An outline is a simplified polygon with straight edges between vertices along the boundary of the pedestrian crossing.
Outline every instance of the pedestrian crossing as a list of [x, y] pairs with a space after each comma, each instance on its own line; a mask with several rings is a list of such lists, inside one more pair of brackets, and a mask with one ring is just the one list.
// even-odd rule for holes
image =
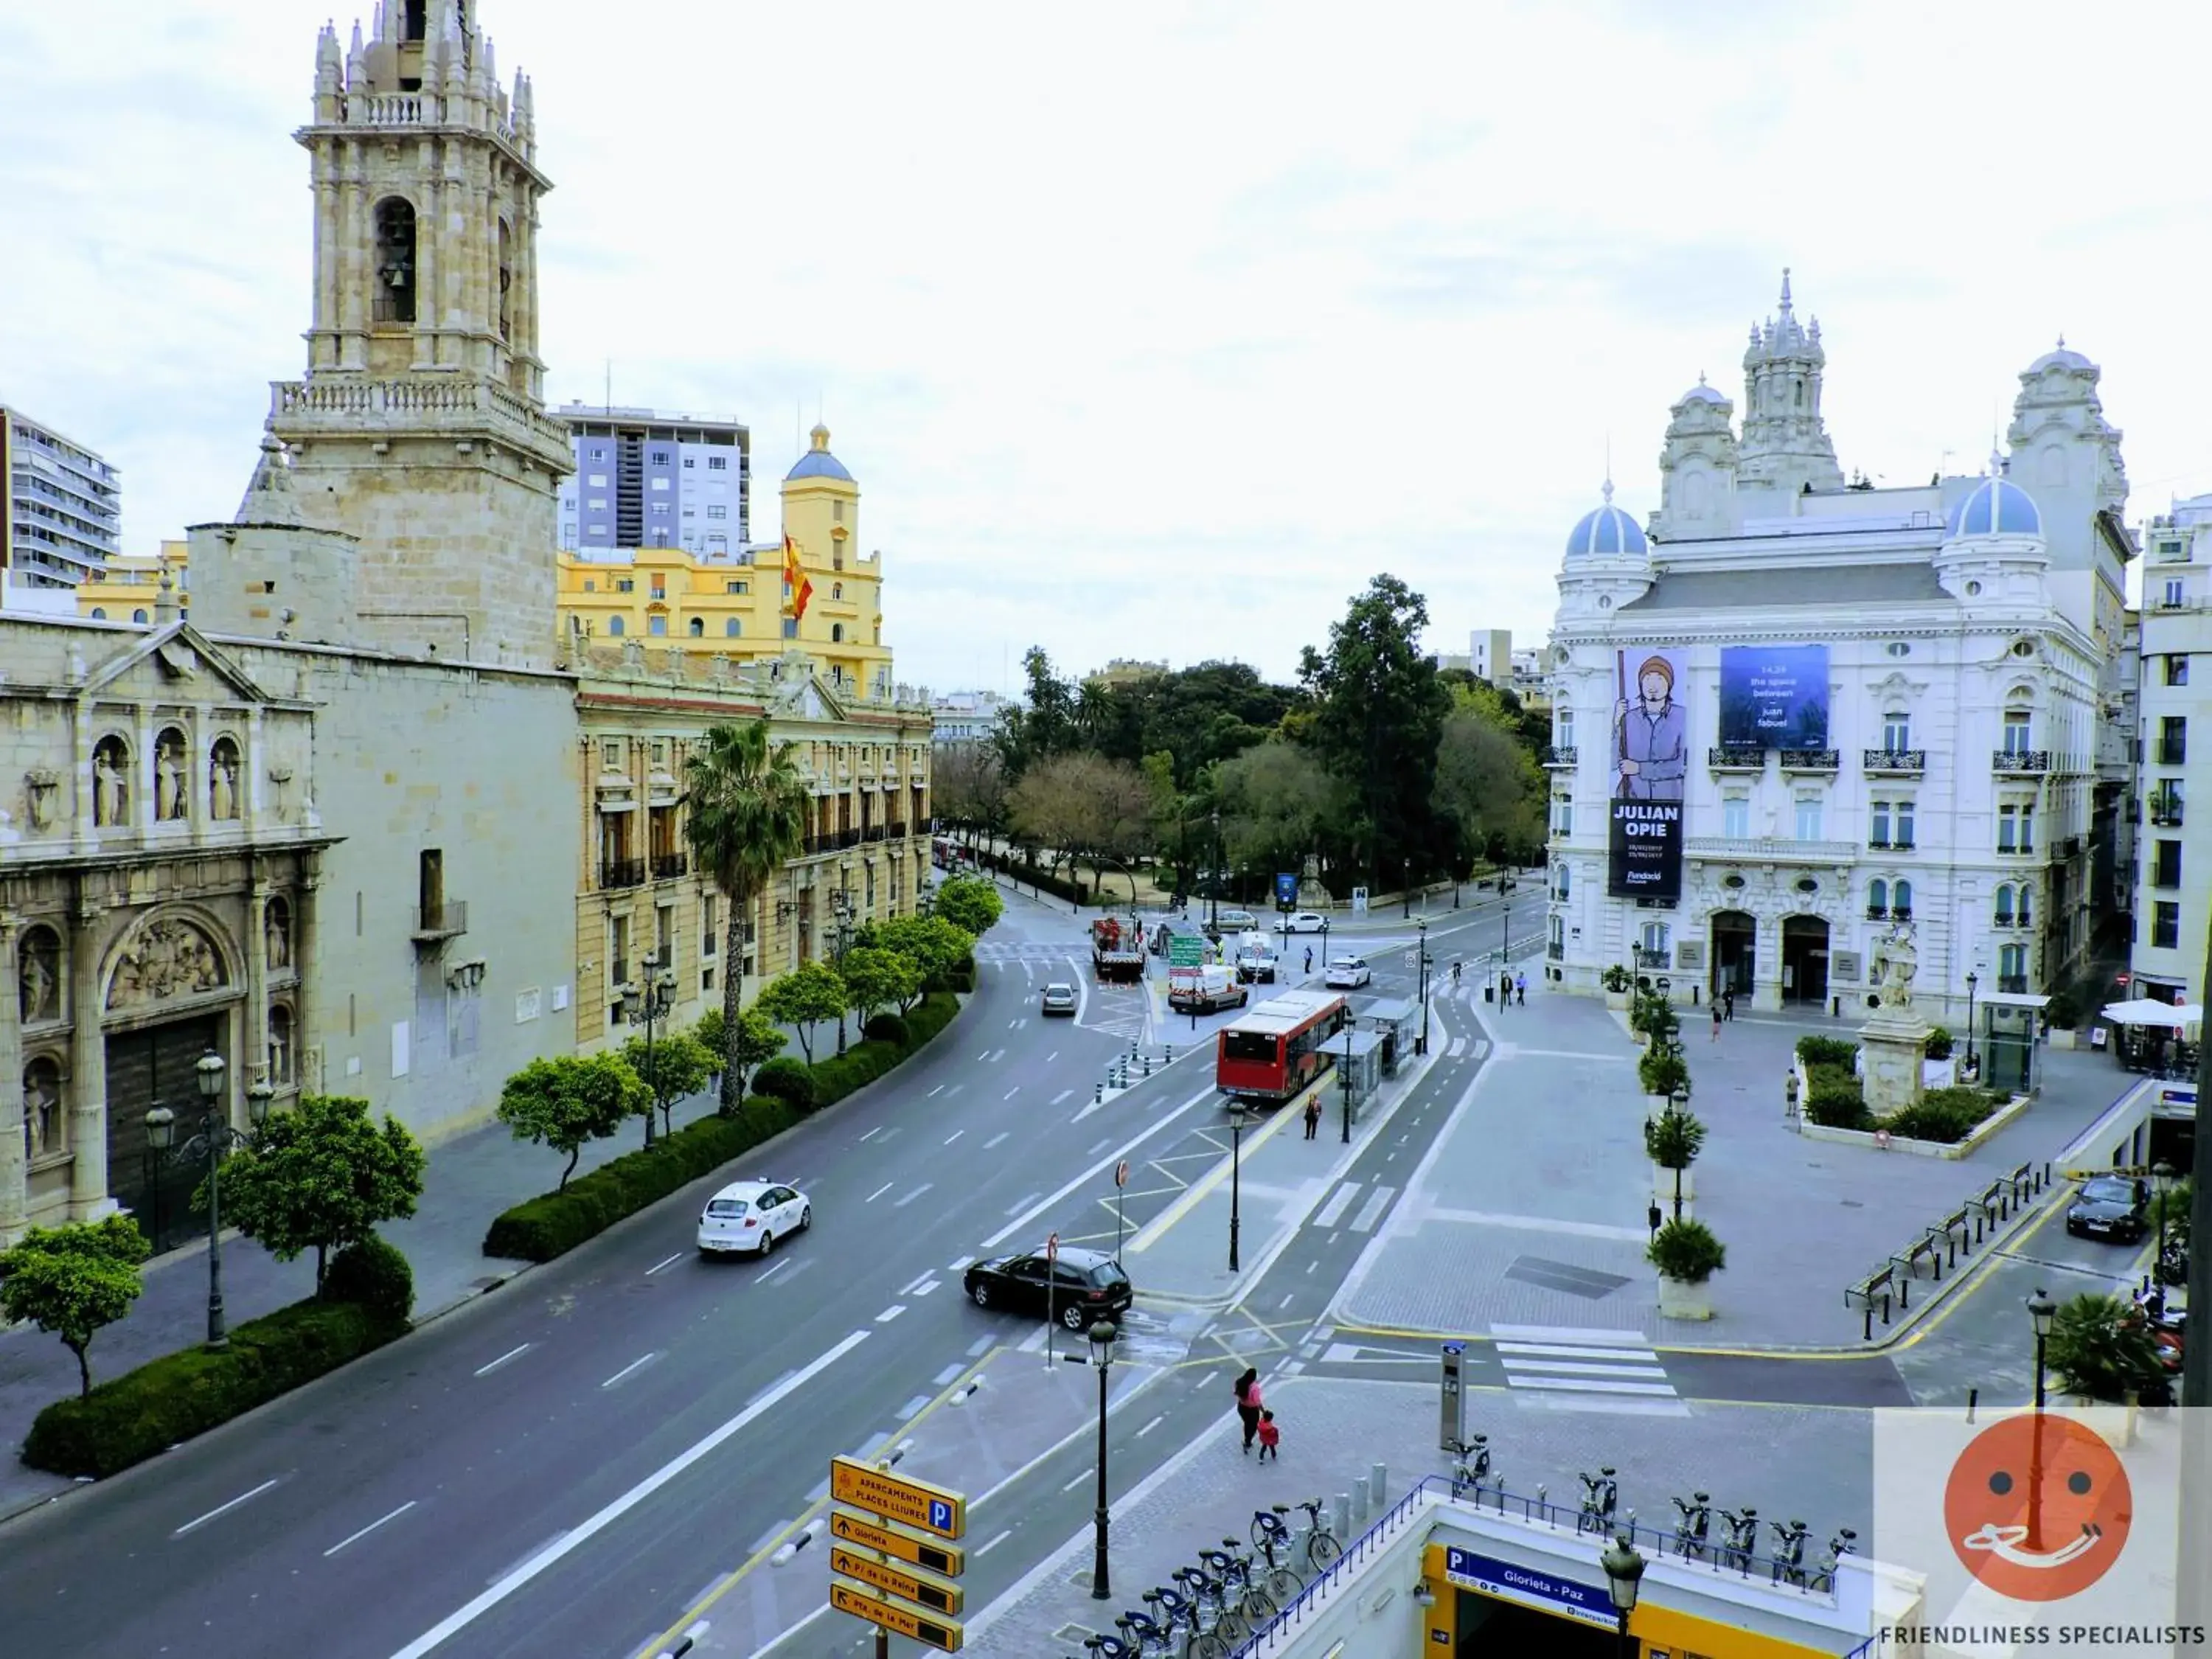
[[1490, 1333], [1507, 1383], [1526, 1404], [1552, 1409], [1603, 1411], [1636, 1414], [1688, 1415], [1688, 1409], [1674, 1387], [1657, 1353], [1638, 1332], [1493, 1323]]
[[1055, 944], [1042, 941], [979, 942], [973, 949], [973, 955], [979, 963], [997, 962], [1018, 962], [1065, 963], [1070, 957], [1082, 953], [1076, 945], [1067, 943]]

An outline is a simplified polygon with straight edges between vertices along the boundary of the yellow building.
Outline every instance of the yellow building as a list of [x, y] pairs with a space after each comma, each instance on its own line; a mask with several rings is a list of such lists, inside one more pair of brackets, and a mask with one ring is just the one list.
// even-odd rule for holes
[[883, 640], [880, 556], [858, 551], [860, 489], [830, 449], [827, 428], [816, 426], [809, 449], [781, 483], [782, 531], [796, 551], [811, 588], [802, 617], [793, 617], [782, 540], [753, 544], [727, 557], [707, 558], [674, 547], [558, 555], [557, 600], [565, 629], [600, 646], [637, 638], [657, 649], [663, 642], [702, 659], [724, 656], [740, 665], [775, 660], [794, 644], [813, 659], [830, 689], [878, 699], [892, 695], [891, 652]]
[[150, 626], [162, 574], [170, 574], [179, 603], [187, 603], [187, 544], [182, 540], [163, 540], [157, 556], [116, 554], [109, 557], [104, 568], [94, 570], [75, 589], [78, 616], [88, 619], [128, 622]]

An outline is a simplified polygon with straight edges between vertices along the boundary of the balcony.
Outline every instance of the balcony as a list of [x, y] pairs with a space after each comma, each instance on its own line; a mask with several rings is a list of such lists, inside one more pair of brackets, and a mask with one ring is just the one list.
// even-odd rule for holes
[[1636, 968], [1648, 971], [1668, 971], [1672, 966], [1670, 951], [1664, 950], [1648, 950], [1639, 947], [1633, 951]]
[[1708, 750], [1708, 766], [1712, 770], [1763, 772], [1765, 765], [1765, 750], [1760, 748], [1715, 746]]
[[2032, 841], [2023, 841], [2017, 845], [2007, 844], [2001, 842], [1996, 849], [2000, 856], [2033, 857], [2036, 853]]
[[906, 839], [908, 828], [903, 821], [894, 821], [887, 826], [888, 838], [896, 841]]
[[1913, 914], [1912, 908], [1909, 905], [1890, 907], [1888, 914], [1891, 920], [1900, 922], [1908, 922], [1911, 921]]
[[2058, 846], [2057, 855], [2062, 861], [2069, 861], [2079, 857], [2083, 850], [2082, 838], [2077, 835], [2065, 838]]
[[652, 875], [656, 881], [679, 878], [687, 874], [689, 865], [688, 854], [682, 853], [669, 853], [654, 855], [652, 860]]
[[841, 848], [848, 848], [859, 843], [862, 836], [862, 831], [857, 829], [846, 829], [840, 831], [836, 839], [836, 844]]
[[2002, 912], [1994, 916], [1993, 926], [1996, 929], [2009, 931], [2025, 931], [2032, 929], [2033, 925], [2032, 916], [2023, 914], [2016, 916], [2013, 914]]
[[1863, 770], [1869, 775], [1917, 776], [1924, 774], [1926, 768], [1925, 750], [1921, 750], [1869, 749], [1863, 751]]
[[1890, 913], [1884, 905], [1870, 904], [1866, 907], [1865, 913], [1866, 919], [1869, 921], [1881, 921], [1886, 919]]
[[2002, 775], [2033, 775], [2047, 773], [2050, 769], [2050, 751], [1999, 749], [1992, 752], [1992, 771]]
[[1889, 839], [1878, 837], [1869, 837], [1868, 843], [1869, 850], [1890, 850], [1893, 844]]
[[1565, 943], [1557, 939], [1548, 941], [1547, 946], [1547, 959], [1555, 962], [1563, 962], [1565, 958]]
[[2179, 828], [2183, 826], [2184, 821], [2183, 802], [2178, 798], [2171, 799], [2154, 798], [2150, 805], [2149, 823], [2153, 827]]
[[885, 838], [886, 826], [880, 824], [873, 824], [865, 828], [862, 833], [864, 840], [869, 842], [880, 842]]
[[2014, 994], [2026, 994], [2027, 991], [2027, 980], [2026, 975], [2000, 975], [1998, 981], [1998, 988], [2001, 993]]
[[2174, 741], [2162, 738], [2158, 744], [2156, 759], [2159, 765], [2180, 766], [2185, 764], [2186, 741]]
[[1855, 842], [1796, 840], [1777, 837], [1691, 837], [1685, 840], [1687, 857], [1710, 862], [1771, 863], [1793, 865], [1844, 864], [1855, 860], [1862, 849]]
[[1781, 766], [1784, 772], [1833, 774], [1839, 770], [1839, 752], [1834, 749], [1815, 750], [1784, 749], [1781, 752]]
[[430, 906], [418, 906], [414, 913], [413, 939], [419, 944], [441, 942], [465, 933], [467, 930], [467, 907], [465, 902], [447, 901]]
[[643, 884], [647, 878], [647, 862], [642, 859], [622, 859], [618, 860], [603, 860], [600, 868], [599, 887], [603, 890], [622, 889]]
[[1543, 763], [1547, 767], [1571, 769], [1577, 764], [1578, 751], [1576, 745], [1550, 745], [1545, 750]]

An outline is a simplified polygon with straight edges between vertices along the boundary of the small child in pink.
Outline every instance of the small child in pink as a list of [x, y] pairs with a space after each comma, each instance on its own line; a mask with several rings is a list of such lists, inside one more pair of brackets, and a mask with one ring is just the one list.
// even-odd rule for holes
[[1257, 1431], [1257, 1437], [1261, 1446], [1260, 1461], [1279, 1460], [1279, 1431], [1276, 1425], [1274, 1414], [1270, 1409], [1261, 1412], [1261, 1419]]

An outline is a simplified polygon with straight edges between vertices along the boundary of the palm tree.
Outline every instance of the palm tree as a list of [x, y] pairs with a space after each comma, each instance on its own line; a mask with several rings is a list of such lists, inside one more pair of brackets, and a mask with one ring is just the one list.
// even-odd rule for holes
[[730, 1043], [722, 1065], [720, 1110], [726, 1115], [736, 1112], [741, 1066], [735, 1052], [743, 1033], [740, 1016], [744, 932], [756, 897], [805, 844], [808, 789], [793, 759], [793, 745], [787, 741], [771, 746], [767, 720], [757, 719], [746, 725], [720, 724], [706, 731], [701, 745], [687, 757], [686, 836], [702, 868], [711, 875], [727, 902], [723, 994], [724, 1028]]

